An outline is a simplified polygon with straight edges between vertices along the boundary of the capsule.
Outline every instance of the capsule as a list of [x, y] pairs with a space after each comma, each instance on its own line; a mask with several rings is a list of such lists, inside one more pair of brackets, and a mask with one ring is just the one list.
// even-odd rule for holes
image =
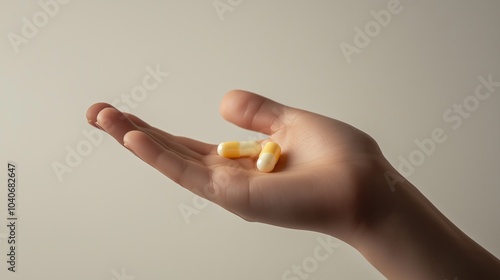
[[259, 171], [266, 172], [271, 172], [274, 168], [279, 158], [281, 153], [281, 149], [279, 145], [277, 143], [273, 142], [267, 142], [261, 152], [257, 161], [257, 168]]
[[261, 151], [261, 146], [259, 142], [255, 141], [234, 141], [232, 142], [223, 142], [218, 145], [217, 151], [219, 155], [227, 158], [250, 157], [254, 157], [258, 156]]

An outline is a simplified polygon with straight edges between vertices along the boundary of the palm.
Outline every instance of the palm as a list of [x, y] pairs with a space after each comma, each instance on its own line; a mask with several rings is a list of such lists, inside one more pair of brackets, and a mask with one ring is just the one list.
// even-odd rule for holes
[[229, 95], [225, 99], [221, 108], [223, 116], [230, 121], [244, 128], [251, 129], [269, 134], [271, 139], [282, 146], [283, 155], [272, 173], [261, 173], [255, 167], [255, 159], [249, 158], [229, 159], [218, 156], [216, 152], [216, 146], [186, 138], [174, 136], [153, 127], [132, 115], [124, 115], [107, 104], [97, 104], [90, 108], [87, 115], [91, 122], [98, 121], [100, 126], [132, 151], [146, 162], [179, 184], [195, 193], [212, 201], [248, 220], [258, 221], [281, 226], [321, 231], [326, 222], [346, 227], [353, 226], [362, 186], [354, 178], [364, 172], [371, 157], [377, 157], [381, 154], [376, 145], [367, 135], [343, 123], [315, 114], [290, 108], [255, 95], [243, 92]]

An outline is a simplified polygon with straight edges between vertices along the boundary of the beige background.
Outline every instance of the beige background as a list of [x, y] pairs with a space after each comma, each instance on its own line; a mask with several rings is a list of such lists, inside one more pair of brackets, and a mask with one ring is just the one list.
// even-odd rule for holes
[[[400, 11], [348, 62], [339, 45], [343, 42], [353, 45], [356, 26], [362, 29], [374, 19], [370, 12], [386, 9], [389, 1], [296, 1], [252, 1], [220, 0], [232, 9], [219, 15], [212, 1], [73, 1], [61, 5], [36, 33], [18, 46], [11, 43], [12, 34], [23, 36], [24, 17], [43, 21], [44, 9], [35, 1], [2, 1], [0, 5], [0, 162], [3, 167], [9, 159], [18, 163], [18, 273], [6, 272], [6, 167], [0, 170], [0, 279], [65, 279], [84, 280], [116, 279], [281, 279], [284, 271], [312, 256], [319, 234], [248, 223], [212, 204], [203, 205], [192, 195], [134, 157], [108, 137], [96, 142], [86, 156], [59, 180], [52, 164], [66, 164], [67, 149], [88, 148], [85, 133], [96, 132], [86, 124], [85, 113], [88, 106], [97, 101], [111, 102], [132, 94], [132, 88], [141, 85], [149, 66], [170, 74], [129, 111], [170, 132], [215, 143], [229, 139], [248, 139], [264, 136], [237, 128], [223, 120], [218, 113], [219, 100], [230, 89], [241, 88], [256, 92], [284, 103], [321, 113], [350, 123], [374, 136], [379, 142], [389, 160], [396, 165], [418, 148], [413, 141], [429, 137], [434, 128], [442, 128], [448, 138], [408, 177], [430, 200], [463, 230], [495, 255], [500, 257], [500, 171], [500, 126], [500, 87], [476, 108], [457, 130], [442, 115], [474, 94], [480, 75], [500, 82], [500, 1], [400, 1]], [[385, 279], [353, 249], [339, 241], [340, 246], [309, 275], [309, 279]], [[194, 213], [185, 220], [178, 209], [190, 207]]]

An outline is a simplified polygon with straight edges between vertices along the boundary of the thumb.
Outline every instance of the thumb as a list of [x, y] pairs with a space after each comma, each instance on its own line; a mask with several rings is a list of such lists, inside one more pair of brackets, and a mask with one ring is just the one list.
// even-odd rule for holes
[[241, 90], [232, 90], [223, 97], [220, 107], [220, 112], [224, 119], [240, 127], [270, 135], [292, 123], [292, 120], [296, 114], [297, 109], [289, 107], [254, 93]]

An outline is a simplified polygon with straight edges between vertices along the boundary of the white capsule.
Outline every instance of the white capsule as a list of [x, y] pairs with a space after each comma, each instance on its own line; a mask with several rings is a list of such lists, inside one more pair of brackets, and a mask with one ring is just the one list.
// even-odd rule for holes
[[250, 157], [256, 157], [261, 151], [261, 146], [259, 142], [255, 141], [235, 141], [231, 142], [224, 142], [219, 144], [217, 149], [218, 155], [229, 158]]
[[267, 142], [261, 152], [257, 161], [257, 168], [259, 171], [266, 172], [271, 172], [274, 168], [279, 158], [281, 153], [281, 149], [279, 145], [277, 143], [273, 142]]

